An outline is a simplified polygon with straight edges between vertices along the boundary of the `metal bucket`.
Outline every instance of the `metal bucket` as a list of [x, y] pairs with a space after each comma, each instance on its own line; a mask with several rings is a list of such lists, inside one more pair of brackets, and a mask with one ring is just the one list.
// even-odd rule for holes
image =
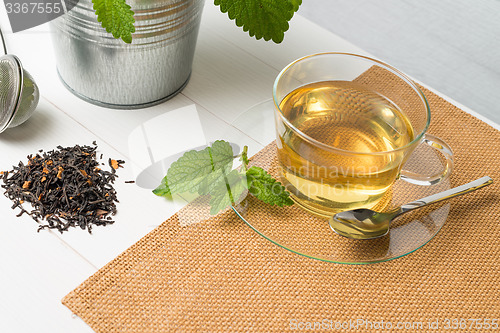
[[51, 22], [58, 74], [67, 88], [77, 96], [91, 103], [107, 107], [131, 109], [146, 107], [160, 103], [172, 97], [181, 91], [189, 80], [197, 37], [203, 8], [204, 0], [126, 0], [135, 13], [136, 28], [131, 45], [115, 39], [102, 28], [98, 22], [90, 0], [70, 0], [76, 3], [73, 9]]

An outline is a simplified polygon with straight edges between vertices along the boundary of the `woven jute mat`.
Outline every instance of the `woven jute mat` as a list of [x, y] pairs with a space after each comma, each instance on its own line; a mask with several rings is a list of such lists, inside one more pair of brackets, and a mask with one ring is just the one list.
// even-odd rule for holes
[[447, 141], [455, 151], [455, 169], [450, 181], [454, 187], [485, 175], [490, 176], [497, 182], [482, 190], [454, 200], [446, 223], [436, 237], [421, 249], [400, 259], [369, 265], [343, 265], [314, 260], [292, 253], [273, 244], [253, 231], [230, 210], [208, 220], [189, 226], [181, 227], [177, 213], [97, 272], [64, 298], [62, 302], [97, 332], [147, 332], [192, 331], [201, 332], [236, 331], [279, 332], [302, 329], [368, 331], [381, 331], [381, 327], [412, 331], [481, 331], [472, 319], [488, 320], [500, 318], [500, 276], [499, 272], [500, 252], [500, 132], [424, 89], [429, 101], [433, 116], [430, 132]]

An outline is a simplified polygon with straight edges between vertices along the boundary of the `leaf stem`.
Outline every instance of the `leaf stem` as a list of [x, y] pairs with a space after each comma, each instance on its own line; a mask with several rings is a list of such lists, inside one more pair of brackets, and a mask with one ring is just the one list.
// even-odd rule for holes
[[207, 147], [208, 149], [210, 160], [212, 171], [212, 172], [215, 171], [215, 167], [212, 154], [212, 148], [209, 146]]
[[[227, 178], [227, 176], [224, 169], [221, 169], [222, 175], [223, 173], [224, 180], [229, 196], [232, 205], [234, 205], [235, 204], [233, 196], [230, 188], [229, 181]], [[212, 151], [210, 146], [209, 148], [209, 153], [211, 161], [212, 167], [212, 171], [215, 171], [215, 166], [213, 160]]]
[[229, 196], [230, 200], [232, 205], [235, 205], [235, 203], [228, 180], [226, 175], [223, 170], [224, 179]]
[[242, 152], [240, 156], [240, 160], [242, 163], [243, 169], [244, 167], [245, 173], [248, 169], [248, 164], [249, 162], [247, 154], [248, 152], [248, 146], [244, 146]]

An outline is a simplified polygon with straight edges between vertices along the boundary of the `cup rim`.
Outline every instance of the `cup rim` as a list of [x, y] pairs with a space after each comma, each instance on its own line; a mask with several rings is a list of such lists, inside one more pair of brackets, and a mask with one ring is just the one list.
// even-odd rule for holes
[[[322, 52], [309, 55], [296, 59], [283, 68], [277, 76], [273, 85], [273, 100], [275, 108], [279, 111], [278, 113], [282, 120], [301, 137], [305, 140], [313, 144], [321, 147], [329, 151], [340, 152], [344, 154], [369, 155], [379, 155], [388, 154], [404, 150], [421, 141], [428, 129], [430, 124], [431, 116], [430, 107], [426, 97], [422, 91], [411, 78], [399, 70], [392, 66], [379, 60], [366, 56], [352, 53], [340, 52]], [[278, 104], [282, 101], [277, 101], [276, 92], [279, 80], [283, 75], [291, 67], [297, 63], [309, 58], [326, 55], [339, 55], [365, 59], [377, 64], [403, 79], [406, 83], [410, 85], [419, 96], [425, 105], [427, 116], [427, 120], [423, 129], [412, 141], [405, 145], [389, 151], [369, 152], [358, 152], [346, 150], [331, 146], [315, 139], [304, 133], [295, 127], [284, 115]]]

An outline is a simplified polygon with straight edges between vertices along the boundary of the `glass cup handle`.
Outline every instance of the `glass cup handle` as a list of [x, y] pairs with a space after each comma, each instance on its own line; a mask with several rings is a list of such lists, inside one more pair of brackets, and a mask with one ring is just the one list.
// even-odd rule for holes
[[451, 173], [453, 169], [453, 153], [449, 145], [439, 138], [429, 134], [425, 134], [425, 136], [422, 142], [437, 150], [444, 155], [446, 161], [446, 165], [441, 173], [439, 173], [429, 176], [422, 175], [408, 171], [402, 170], [400, 174], [400, 178], [410, 183], [421, 185], [434, 185], [448, 178]]

